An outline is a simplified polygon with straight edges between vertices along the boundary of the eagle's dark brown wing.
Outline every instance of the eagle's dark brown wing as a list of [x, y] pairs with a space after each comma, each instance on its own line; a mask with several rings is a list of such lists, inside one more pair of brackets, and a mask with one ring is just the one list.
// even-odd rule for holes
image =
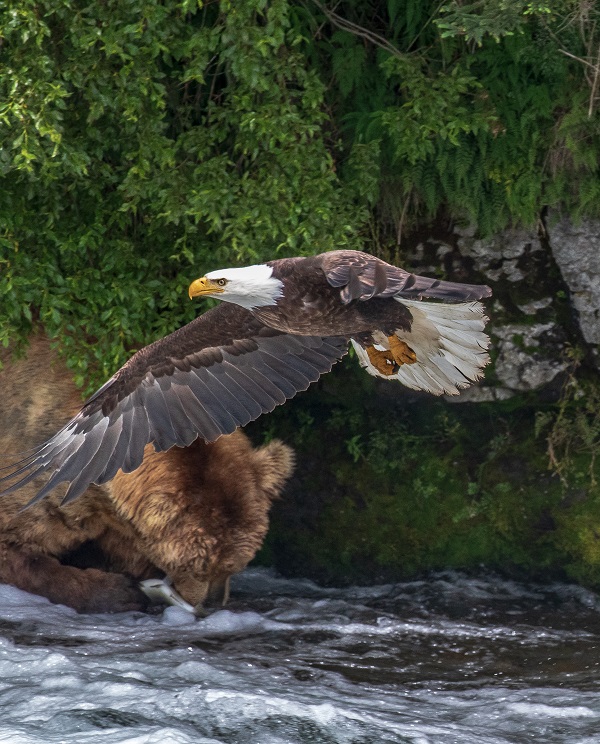
[[2, 493], [10, 493], [43, 473], [52, 473], [35, 500], [40, 499], [61, 482], [71, 482], [64, 501], [71, 500], [82, 494], [92, 483], [105, 483], [120, 469], [130, 473], [141, 464], [145, 445], [151, 442], [159, 452], [174, 445], [187, 446], [198, 437], [210, 442], [248, 423], [303, 390], [325, 373], [346, 353], [348, 343], [344, 339], [289, 335], [264, 326], [248, 310], [224, 302], [177, 331], [139, 351], [85, 403], [81, 411], [54, 436], [21, 461], [0, 482], [8, 486]]
[[412, 274], [400, 268], [391, 265], [375, 257], [360, 251], [342, 250], [321, 254], [318, 258], [330, 286], [341, 288], [340, 295], [343, 303], [347, 304], [353, 300], [365, 301], [375, 297], [396, 297], [410, 299], [420, 299], [424, 297], [452, 302], [460, 302], [480, 299], [491, 295], [491, 289], [484, 285], [472, 285], [439, 280]]

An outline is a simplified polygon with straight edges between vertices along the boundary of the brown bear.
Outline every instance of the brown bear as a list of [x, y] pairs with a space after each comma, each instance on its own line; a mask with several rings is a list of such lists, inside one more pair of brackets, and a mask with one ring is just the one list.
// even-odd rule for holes
[[[110, 483], [92, 487], [76, 501], [61, 507], [64, 483], [46, 498], [23, 510], [45, 480], [38, 479], [0, 500], [0, 580], [83, 612], [107, 612], [144, 608], [147, 602], [136, 581], [166, 575], [182, 598], [198, 609], [208, 597], [227, 601], [229, 576], [242, 570], [258, 552], [268, 528], [268, 513], [272, 500], [278, 497], [293, 468], [293, 452], [278, 440], [256, 450], [241, 430], [210, 444], [198, 440], [188, 447], [156, 454], [149, 444], [141, 467], [131, 474], [118, 473]], [[37, 445], [52, 435], [82, 406], [81, 397], [66, 366], [53, 351], [47, 338], [41, 333], [33, 335], [25, 357], [14, 358], [10, 350], [0, 350], [0, 466], [15, 461], [15, 455]]]

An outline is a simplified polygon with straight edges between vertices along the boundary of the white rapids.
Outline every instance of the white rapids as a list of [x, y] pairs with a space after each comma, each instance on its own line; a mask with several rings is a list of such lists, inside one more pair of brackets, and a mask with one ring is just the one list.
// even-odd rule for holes
[[84, 615], [0, 584], [0, 743], [15, 744], [372, 744], [512, 744], [533, 741], [572, 744], [600, 744], [600, 599], [592, 593], [571, 585], [525, 585], [488, 575], [472, 578], [448, 571], [425, 580], [362, 588], [326, 589], [307, 581], [282, 579], [267, 571], [252, 568], [233, 582], [231, 606], [198, 620], [178, 606], [153, 614]]

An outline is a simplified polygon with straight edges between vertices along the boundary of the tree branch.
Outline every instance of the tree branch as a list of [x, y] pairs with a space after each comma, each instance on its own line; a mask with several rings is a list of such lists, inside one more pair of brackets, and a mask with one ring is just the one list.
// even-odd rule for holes
[[333, 11], [328, 9], [318, 0], [312, 0], [334, 26], [365, 39], [396, 57], [400, 59], [406, 59], [406, 55], [399, 50], [384, 37], [361, 26], [345, 19]]

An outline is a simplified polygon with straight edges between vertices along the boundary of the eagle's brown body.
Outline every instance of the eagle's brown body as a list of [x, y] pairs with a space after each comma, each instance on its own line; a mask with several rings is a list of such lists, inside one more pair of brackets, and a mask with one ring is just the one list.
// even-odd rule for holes
[[466, 299], [478, 299], [490, 292], [486, 286], [457, 284], [416, 276], [378, 260], [367, 254], [354, 251], [336, 251], [312, 257], [280, 259], [266, 264], [273, 268], [273, 275], [284, 284], [283, 297], [273, 306], [259, 307], [253, 310], [253, 315], [269, 327], [295, 335], [316, 335], [360, 340], [373, 343], [372, 333], [379, 330], [390, 336], [396, 329], [410, 330], [412, 317], [409, 309], [394, 297], [401, 296], [411, 299], [425, 296]]
[[[299, 285], [295, 283], [293, 275], [287, 279], [283, 274], [286, 301], [275, 306], [258, 308], [252, 314], [269, 327], [294, 335], [307, 335], [312, 334], [329, 337], [336, 337], [348, 340], [352, 338], [372, 341], [372, 330], [381, 329], [392, 334], [398, 327], [409, 331], [411, 323], [411, 312], [403, 305], [390, 299], [381, 299], [375, 298], [368, 302], [354, 301], [347, 305], [342, 305], [339, 300], [339, 289], [327, 285], [323, 287], [322, 282], [317, 281], [318, 273], [315, 269], [315, 282], [306, 281]], [[314, 310], [318, 305], [319, 313], [315, 316]], [[283, 276], [278, 271], [276, 276]], [[350, 334], [348, 328], [353, 328]]]

